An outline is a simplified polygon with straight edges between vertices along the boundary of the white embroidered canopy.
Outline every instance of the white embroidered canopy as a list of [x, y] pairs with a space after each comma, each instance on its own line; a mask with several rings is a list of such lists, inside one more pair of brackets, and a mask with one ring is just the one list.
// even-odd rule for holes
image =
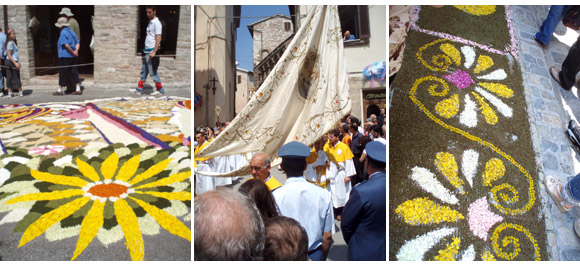
[[[351, 110], [345, 57], [337, 6], [316, 6], [308, 15], [278, 62], [248, 103], [223, 132], [196, 156], [221, 156], [261, 151], [273, 158], [281, 146], [292, 141], [297, 141], [310, 146], [325, 133], [337, 126], [338, 121]], [[214, 176], [235, 176], [249, 173], [249, 165], [228, 173], [199, 173]]]

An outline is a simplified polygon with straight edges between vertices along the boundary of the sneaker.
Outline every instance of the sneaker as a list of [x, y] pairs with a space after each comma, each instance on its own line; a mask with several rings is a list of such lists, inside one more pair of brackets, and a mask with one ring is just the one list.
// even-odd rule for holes
[[13, 96], [12, 92], [9, 92], [8, 95], [9, 98], [13, 97]]
[[574, 120], [570, 120], [568, 127], [567, 132], [572, 142], [579, 148], [580, 148], [580, 128], [577, 126], [575, 121]]
[[136, 88], [128, 90], [132, 93], [139, 95], [141, 95], [143, 91], [142, 90], [138, 88]]
[[159, 89], [161, 90], [157, 90], [151, 93], [150, 95], [155, 96], [164, 94], [162, 95], [166, 94], [165, 93], [163, 88]]
[[4, 93], [2, 92], [0, 92], [0, 97], [3, 97], [4, 95]]
[[23, 92], [19, 92], [19, 97], [23, 97], [24, 96]]

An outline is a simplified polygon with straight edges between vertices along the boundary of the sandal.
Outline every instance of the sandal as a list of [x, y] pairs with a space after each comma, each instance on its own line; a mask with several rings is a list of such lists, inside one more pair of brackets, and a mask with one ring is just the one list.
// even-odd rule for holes
[[561, 212], [567, 212], [571, 210], [571, 208], [566, 208], [563, 201], [558, 201], [553, 191], [557, 187], [558, 183], [557, 184], [555, 178], [551, 176], [547, 176], [544, 181], [545, 187], [548, 193], [556, 203]]
[[53, 92], [52, 95], [57, 96], [65, 95], [64, 94], [64, 92], [60, 92], [56, 91], [57, 92]]
[[551, 76], [562, 88], [566, 90], [570, 90], [570, 88], [568, 89], [564, 88], [564, 87], [561, 82], [559, 78], [559, 75], [560, 71], [558, 70], [553, 66], [551, 68], [550, 66], [549, 72]]

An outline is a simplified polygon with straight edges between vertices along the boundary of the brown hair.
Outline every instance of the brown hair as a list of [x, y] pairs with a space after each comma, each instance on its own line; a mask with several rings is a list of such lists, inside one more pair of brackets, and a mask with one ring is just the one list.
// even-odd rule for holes
[[[14, 31], [14, 29], [9, 29], [7, 32], [7, 39], [4, 46], [4, 51], [7, 51], [7, 46], [10, 41], [11, 41], [10, 38], [10, 33]], [[19, 44], [17, 44], [17, 40], [16, 38], [13, 40], [16, 46]]]
[[308, 260], [308, 236], [304, 228], [295, 220], [291, 218], [283, 216], [279, 216], [269, 219], [265, 222], [266, 240], [263, 253], [264, 260], [277, 261], [304, 261]]
[[269, 218], [278, 216], [279, 215], [277, 207], [273, 196], [266, 185], [265, 185], [264, 181], [256, 179], [250, 179], [241, 185], [238, 190], [240, 193], [244, 194], [250, 198], [252, 198], [261, 215], [263, 220], [265, 221]]

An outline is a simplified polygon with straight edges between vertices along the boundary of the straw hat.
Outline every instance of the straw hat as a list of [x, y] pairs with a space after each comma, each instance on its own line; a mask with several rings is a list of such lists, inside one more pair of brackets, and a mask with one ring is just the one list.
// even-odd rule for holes
[[62, 9], [59, 14], [60, 15], [65, 15], [69, 17], [71, 17], [75, 15], [71, 12], [70, 8], [65, 8], [67, 7], [63, 8]]
[[58, 18], [57, 23], [55, 23], [55, 26], [59, 28], [63, 27], [64, 26], [69, 26], [70, 24], [68, 22], [67, 18], [63, 17], [59, 17], [61, 18]]

